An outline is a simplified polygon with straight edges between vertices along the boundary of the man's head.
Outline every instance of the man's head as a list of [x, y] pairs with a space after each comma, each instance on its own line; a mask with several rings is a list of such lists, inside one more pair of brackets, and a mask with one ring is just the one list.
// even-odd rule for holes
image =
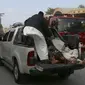
[[44, 16], [44, 13], [41, 11], [39, 11], [38, 15]]
[[52, 21], [51, 26], [52, 27], [54, 27], [58, 29], [58, 20], [56, 19]]

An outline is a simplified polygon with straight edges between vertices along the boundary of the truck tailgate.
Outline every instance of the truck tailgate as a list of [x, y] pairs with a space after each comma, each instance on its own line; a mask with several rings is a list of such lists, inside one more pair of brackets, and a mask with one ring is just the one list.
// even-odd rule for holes
[[56, 71], [66, 69], [71, 69], [75, 70], [84, 68], [84, 66], [80, 64], [37, 64], [36, 67], [36, 69], [40, 68], [44, 70], [42, 71], [44, 71], [48, 70], [46, 71], [54, 70], [58, 70]]
[[79, 64], [39, 64], [35, 65], [35, 68], [34, 69], [30, 69], [30, 74], [33, 75], [39, 74], [39, 75], [43, 74], [47, 74], [45, 75], [52, 73], [50, 74], [55, 74], [61, 72], [61, 73], [64, 72], [68, 71], [73, 72], [75, 70], [81, 69], [85, 67], [84, 66]]

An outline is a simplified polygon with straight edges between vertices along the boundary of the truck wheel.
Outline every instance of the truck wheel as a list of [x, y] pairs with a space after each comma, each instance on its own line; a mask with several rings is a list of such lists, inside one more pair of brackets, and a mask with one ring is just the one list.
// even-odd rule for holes
[[4, 62], [3, 64], [1, 57], [0, 59], [0, 66], [4, 66]]
[[19, 67], [17, 61], [14, 61], [14, 66], [13, 70], [14, 78], [16, 83], [20, 83], [21, 80], [22, 82], [22, 74], [20, 72]]
[[63, 79], [67, 79], [73, 72], [74, 74], [74, 70], [64, 70], [66, 71], [60, 72], [59, 71], [58, 76]]
[[67, 79], [70, 75], [71, 74], [62, 73], [58, 73], [58, 76], [63, 79]]

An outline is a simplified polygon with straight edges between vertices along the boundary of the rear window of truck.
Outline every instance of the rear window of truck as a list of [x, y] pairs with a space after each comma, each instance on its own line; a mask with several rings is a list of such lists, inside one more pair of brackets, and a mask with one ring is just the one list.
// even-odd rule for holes
[[28, 47], [34, 47], [34, 41], [32, 37], [31, 36], [27, 36], [23, 35], [22, 29], [18, 29], [18, 31], [15, 37], [14, 44], [20, 45]]

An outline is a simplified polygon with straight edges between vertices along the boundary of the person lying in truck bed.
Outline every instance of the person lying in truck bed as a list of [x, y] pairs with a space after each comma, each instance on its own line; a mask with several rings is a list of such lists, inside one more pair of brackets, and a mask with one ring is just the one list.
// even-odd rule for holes
[[[52, 64], [60, 64], [60, 63], [68, 64], [69, 62], [70, 64], [76, 64], [77, 62], [78, 64], [85, 64], [85, 60], [82, 61], [82, 60], [79, 59], [74, 56], [75, 55], [75, 50], [71, 50], [70, 48], [68, 48], [69, 50], [68, 50], [69, 52], [64, 52], [65, 54], [67, 54], [67, 55], [63, 55], [63, 53], [59, 51], [54, 46], [49, 46], [48, 50], [49, 50], [49, 59], [51, 64], [52, 63]], [[64, 56], [68, 57], [69, 59], [65, 58]], [[67, 47], [64, 50], [66, 50], [67, 49]], [[71, 56], [70, 58], [69, 56]], [[67, 55], [69, 55], [67, 56]], [[77, 52], [76, 52], [77, 53]], [[73, 54], [72, 54], [73, 53]], [[73, 57], [72, 57], [73, 56]]]
[[49, 53], [49, 57], [50, 63], [54, 64], [65, 63], [66, 65], [67, 61], [65, 58], [64, 58], [62, 53], [57, 50], [56, 49], [54, 46], [49, 46], [48, 51]]
[[[78, 36], [69, 36], [66, 41], [58, 32], [58, 20], [56, 20], [52, 23], [51, 24], [51, 28], [50, 29], [52, 32], [55, 38], [55, 39], [52, 40], [52, 42], [56, 49], [57, 49], [61, 52], [62, 56], [63, 57], [65, 57], [62, 59], [66, 59], [68, 62], [69, 63], [74, 63], [72, 64], [79, 62], [77, 63], [84, 64], [85, 64], [85, 60], [81, 61], [83, 60], [78, 59], [79, 54], [78, 56], [79, 53], [78, 48], [79, 50], [79, 40]], [[59, 61], [56, 61], [56, 56], [58, 59], [59, 55], [56, 54], [54, 58], [54, 54], [52, 52], [52, 56], [53, 55], [51, 59], [53, 61], [51, 62], [58, 63], [62, 60]], [[67, 47], [66, 45], [67, 43]]]

